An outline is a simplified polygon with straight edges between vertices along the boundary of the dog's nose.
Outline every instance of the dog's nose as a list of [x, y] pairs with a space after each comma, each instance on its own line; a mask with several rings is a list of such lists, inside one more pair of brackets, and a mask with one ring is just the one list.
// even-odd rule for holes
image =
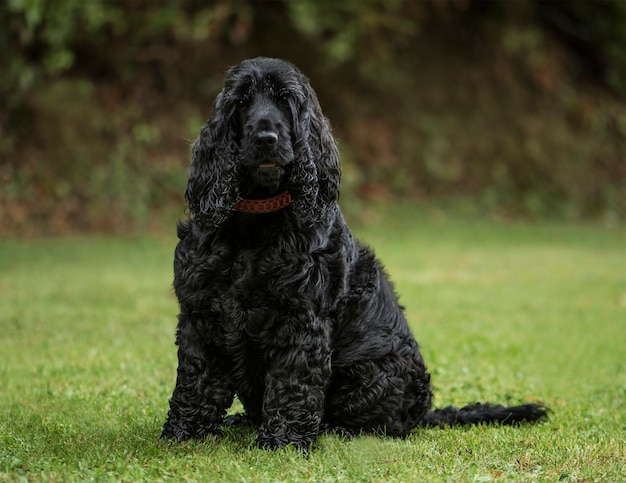
[[271, 131], [263, 130], [256, 134], [254, 140], [257, 145], [262, 146], [270, 146], [275, 144], [278, 140], [278, 133]]

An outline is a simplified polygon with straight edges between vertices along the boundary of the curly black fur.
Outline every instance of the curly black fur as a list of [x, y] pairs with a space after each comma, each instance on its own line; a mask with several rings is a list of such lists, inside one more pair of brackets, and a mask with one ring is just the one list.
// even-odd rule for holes
[[[278, 448], [289, 444], [307, 450], [321, 431], [337, 430], [345, 434], [380, 432], [393, 436], [407, 435], [414, 427], [489, 422], [511, 423], [544, 419], [547, 409], [534, 404], [512, 407], [476, 405], [430, 412], [432, 395], [430, 377], [388, 278], [371, 251], [354, 240], [337, 204], [340, 176], [338, 153], [328, 122], [306, 77], [295, 66], [277, 59], [259, 58], [245, 61], [230, 70], [208, 120], [192, 148], [192, 162], [186, 194], [189, 218], [178, 226], [179, 243], [174, 257], [175, 289], [180, 305], [177, 338], [179, 366], [176, 384], [162, 438], [184, 440], [219, 433], [222, 424], [250, 424], [259, 428], [257, 442], [263, 448]], [[243, 198], [264, 198], [288, 189], [294, 204], [273, 213], [249, 214], [236, 212], [235, 205]], [[235, 395], [241, 400], [246, 414], [224, 418]]]

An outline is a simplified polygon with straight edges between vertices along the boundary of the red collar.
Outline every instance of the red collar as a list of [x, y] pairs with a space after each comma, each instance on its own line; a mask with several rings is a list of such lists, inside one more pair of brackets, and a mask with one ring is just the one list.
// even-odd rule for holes
[[257, 214], [274, 212], [282, 209], [290, 205], [293, 201], [289, 192], [286, 189], [285, 191], [273, 197], [262, 199], [241, 199], [235, 206], [235, 211], [245, 213]]

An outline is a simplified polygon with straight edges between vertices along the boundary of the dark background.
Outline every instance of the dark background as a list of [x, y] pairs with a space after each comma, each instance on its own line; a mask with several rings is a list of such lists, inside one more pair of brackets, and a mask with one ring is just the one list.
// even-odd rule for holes
[[183, 194], [189, 160], [189, 146], [205, 120], [228, 67], [245, 58], [261, 55], [282, 57], [295, 63], [308, 75], [339, 141], [343, 165], [342, 205], [349, 211], [368, 199], [382, 204], [410, 198], [429, 206], [475, 214], [511, 218], [593, 219], [616, 225], [626, 222], [626, 0], [581, 1], [373, 0], [178, 1], [134, 0], [1, 0], [0, 11], [0, 236], [34, 236], [92, 231], [121, 232], [168, 227], [184, 210]]

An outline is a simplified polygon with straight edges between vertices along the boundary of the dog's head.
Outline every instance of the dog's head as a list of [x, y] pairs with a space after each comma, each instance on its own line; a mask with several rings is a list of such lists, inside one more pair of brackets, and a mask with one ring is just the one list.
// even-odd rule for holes
[[222, 90], [218, 95], [209, 118], [192, 148], [192, 161], [186, 194], [190, 214], [201, 223], [210, 226], [218, 226], [231, 216], [238, 201], [244, 198], [262, 198], [272, 196], [286, 189], [294, 200], [290, 208], [303, 224], [313, 224], [325, 216], [337, 200], [340, 176], [338, 153], [327, 119], [322, 114], [317, 97], [305, 76], [293, 64], [277, 59], [257, 58], [242, 62], [227, 73]]

